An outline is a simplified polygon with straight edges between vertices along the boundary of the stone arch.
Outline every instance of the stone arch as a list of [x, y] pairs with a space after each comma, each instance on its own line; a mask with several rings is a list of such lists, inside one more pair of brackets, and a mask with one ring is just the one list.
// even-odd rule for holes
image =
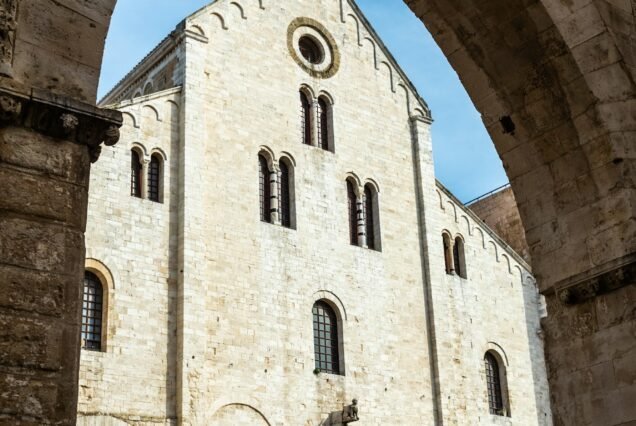
[[148, 156], [148, 151], [144, 145], [142, 143], [138, 142], [132, 142], [131, 145], [130, 149], [133, 150], [137, 150], [140, 155], [142, 160], [146, 157]]
[[126, 118], [130, 119], [134, 128], [139, 128], [138, 122], [137, 119], [133, 113], [125, 111], [122, 111], [122, 115], [124, 118], [124, 123], [125, 125], [127, 121]]
[[380, 61], [380, 68], [385, 68], [388, 72], [388, 76], [389, 80], [390, 88], [392, 92], [395, 92], [393, 77], [393, 70], [391, 66], [388, 62], [384, 61]]
[[147, 110], [151, 110], [154, 114], [155, 120], [159, 122], [161, 122], [162, 121], [158, 110], [155, 106], [147, 104], [142, 106], [142, 119], [144, 116], [144, 112]]
[[267, 161], [271, 172], [271, 170], [276, 170], [277, 165], [276, 167], [277, 160], [273, 150], [267, 146], [261, 145], [259, 148], [258, 155], [262, 155]]
[[376, 45], [374, 41], [369, 37], [364, 37], [362, 41], [362, 43], [364, 47], [364, 42], [368, 42], [369, 45], [370, 43], [373, 62], [374, 69], [378, 70], [377, 51]]
[[247, 18], [247, 17], [243, 8], [238, 2], [232, 1], [231, 3], [230, 1], [230, 6], [234, 6], [234, 8], [238, 10], [239, 14], [240, 17], [244, 20], [248, 19]]
[[152, 81], [148, 81], [144, 86], [143, 93], [144, 96], [147, 95], [151, 94], [153, 91], [153, 85]]
[[466, 229], [469, 236], [472, 236], [473, 234], [473, 230], [470, 225], [470, 222], [467, 216], [465, 215], [461, 215], [462, 222], [465, 224]]
[[192, 31], [199, 35], [204, 36], [202, 37], [207, 37], [205, 32], [203, 28], [202, 27], [198, 25], [193, 24], [188, 28]]
[[410, 92], [404, 84], [404, 83], [400, 81], [397, 85], [399, 89], [400, 88], [404, 95], [405, 106], [408, 114], [411, 116], [410, 96]]
[[336, 294], [331, 291], [327, 290], [318, 290], [312, 294], [311, 299], [311, 303], [310, 305], [319, 300], [323, 300], [329, 303], [333, 307], [336, 312], [338, 319], [344, 322], [348, 320], [347, 312], [344, 304], [340, 298]]
[[157, 154], [161, 157], [163, 161], [167, 161], [167, 156], [163, 149], [156, 147], [151, 149], [150, 156], [154, 155], [152, 154]]
[[442, 193], [437, 189], [436, 188], [436, 192], [438, 196], [439, 200], [439, 206], [442, 211], [446, 210], [444, 205]]
[[451, 207], [450, 211], [451, 210], [455, 223], [458, 223], [457, 208], [457, 206], [452, 201], [448, 200], [445, 203]]
[[479, 226], [476, 226], [475, 229], [480, 235], [481, 244], [482, 248], [486, 249], [486, 242], [484, 232]]
[[320, 98], [320, 97], [324, 97], [332, 107], [335, 103], [335, 100], [331, 93], [323, 89], [322, 91], [321, 89], [317, 97]]
[[226, 25], [225, 19], [224, 18], [221, 14], [216, 12], [212, 12], [211, 15], [212, 16], [216, 17], [220, 23], [223, 30], [228, 30], [228, 28]]
[[358, 18], [356, 17], [352, 14], [347, 14], [345, 20], [347, 21], [351, 20], [354, 24], [355, 38], [356, 43], [358, 46], [362, 46], [360, 38], [360, 24]]
[[497, 244], [494, 241], [490, 240], [489, 242], [488, 240], [488, 245], [491, 246], [494, 252], [495, 258], [498, 263], [500, 261], [499, 256]]
[[211, 425], [216, 426], [232, 426], [236, 425], [265, 426], [271, 426], [271, 424], [263, 413], [252, 405], [243, 403], [229, 403], [218, 408], [212, 416]]
[[313, 88], [309, 84], [305, 83], [301, 83], [299, 90], [300, 91], [304, 93], [309, 99], [311, 101], [316, 98], [316, 93]]
[[505, 263], [507, 267], [507, 271], [508, 273], [512, 273], [510, 259], [508, 255], [504, 253], [503, 253], [499, 256], [504, 259], [505, 259]]
[[349, 172], [345, 174], [345, 177], [344, 181], [350, 180], [353, 184], [354, 190], [356, 192], [356, 196], [359, 197], [361, 196], [361, 192], [362, 182], [360, 178], [353, 172]]

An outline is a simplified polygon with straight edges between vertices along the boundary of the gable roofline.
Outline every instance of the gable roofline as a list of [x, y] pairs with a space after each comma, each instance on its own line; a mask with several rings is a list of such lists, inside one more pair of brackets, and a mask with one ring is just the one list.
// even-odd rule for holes
[[511, 255], [520, 266], [530, 273], [532, 273], [532, 267], [513, 249], [493, 230], [469, 208], [456, 198], [440, 181], [436, 179], [436, 184], [439, 189], [465, 213], [474, 220], [476, 224], [484, 229], [488, 235], [510, 255]]
[[[420, 105], [422, 107], [427, 119], [432, 123], [433, 120], [430, 108], [426, 102], [419, 93], [412, 82], [382, 40], [372, 25], [368, 20], [355, 1], [356, 0], [346, 0], [349, 6], [351, 7], [363, 24], [365, 28], [378, 44], [381, 50], [394, 68], [395, 68], [401, 78], [410, 90], [415, 96], [415, 98]], [[344, 7], [344, 0], [340, 0], [341, 14], [341, 19], [342, 23], [345, 23]]]

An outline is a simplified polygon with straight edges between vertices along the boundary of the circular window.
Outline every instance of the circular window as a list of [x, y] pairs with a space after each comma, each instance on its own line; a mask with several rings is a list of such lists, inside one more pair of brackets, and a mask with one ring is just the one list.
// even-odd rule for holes
[[328, 78], [334, 75], [338, 70], [340, 63], [340, 55], [337, 48], [335, 40], [323, 25], [316, 21], [310, 18], [301, 17], [294, 20], [288, 28], [287, 35], [288, 46], [291, 56], [298, 65], [313, 77], [320, 78]]
[[298, 46], [301, 53], [304, 58], [309, 62], [313, 64], [320, 64], [324, 59], [324, 54], [321, 48], [317, 42], [311, 37], [307, 35], [303, 35], [299, 40]]

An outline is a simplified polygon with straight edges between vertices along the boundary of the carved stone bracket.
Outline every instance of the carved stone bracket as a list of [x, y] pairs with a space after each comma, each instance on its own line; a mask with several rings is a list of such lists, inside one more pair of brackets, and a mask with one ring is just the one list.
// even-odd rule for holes
[[600, 295], [605, 294], [626, 286], [636, 284], [636, 254], [633, 254], [596, 268], [584, 274], [569, 279], [558, 284], [556, 292], [559, 299], [564, 305], [571, 305], [580, 304], [592, 299]]
[[8, 77], [12, 77], [12, 70], [15, 41], [15, 35], [17, 27], [16, 16], [17, 18], [18, 0], [0, 0], [0, 74]]
[[117, 111], [100, 109], [96, 107], [56, 96], [44, 91], [33, 91], [30, 96], [18, 93], [0, 89], [0, 128], [13, 125], [32, 129], [38, 132], [51, 137], [69, 141], [88, 146], [91, 162], [98, 161], [102, 143], [110, 147], [118, 142], [120, 135], [119, 129], [122, 123], [121, 113]]

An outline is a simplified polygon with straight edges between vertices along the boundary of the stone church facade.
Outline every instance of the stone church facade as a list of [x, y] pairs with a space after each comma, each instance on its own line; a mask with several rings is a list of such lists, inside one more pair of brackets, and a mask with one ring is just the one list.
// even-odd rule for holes
[[290, 0], [263, 5], [259, 0], [220, 0], [188, 17], [102, 100], [124, 114], [121, 141], [93, 166], [90, 184], [78, 423], [87, 425], [154, 424], [226, 425], [324, 425], [348, 423], [354, 398], [361, 424], [547, 425], [552, 424], [540, 326], [541, 305], [533, 277], [525, 261], [435, 179], [431, 140], [432, 113], [353, 2]]

